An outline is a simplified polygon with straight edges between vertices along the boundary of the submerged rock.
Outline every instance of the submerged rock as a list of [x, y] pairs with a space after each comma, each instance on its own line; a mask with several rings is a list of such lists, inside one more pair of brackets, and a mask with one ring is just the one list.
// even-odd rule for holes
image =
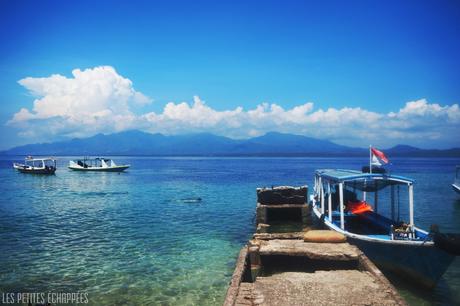
[[184, 198], [180, 199], [181, 202], [186, 203], [197, 203], [202, 202], [202, 198], [200, 197], [191, 197], [189, 198]]

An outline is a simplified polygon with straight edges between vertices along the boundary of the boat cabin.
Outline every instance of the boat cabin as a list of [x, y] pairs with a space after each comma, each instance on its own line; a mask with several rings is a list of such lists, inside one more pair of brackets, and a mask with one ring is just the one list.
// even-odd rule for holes
[[[427, 238], [427, 233], [416, 228], [414, 222], [413, 180], [405, 177], [392, 175], [384, 173], [365, 173], [360, 171], [336, 169], [322, 169], [315, 172], [314, 193], [312, 197], [313, 206], [319, 216], [337, 230], [358, 235], [364, 235], [370, 238], [389, 240], [422, 240]], [[400, 198], [403, 193], [408, 196], [405, 201]], [[407, 221], [403, 222], [403, 216]]]
[[79, 160], [72, 161], [81, 167], [86, 168], [108, 168], [114, 166], [116, 166], [114, 162], [110, 159], [105, 158], [101, 158], [97, 157], [99, 158], [92, 158], [94, 159], [88, 158], [86, 158]]
[[69, 161], [69, 165], [68, 168], [72, 170], [81, 171], [91, 171], [112, 172], [120, 172], [125, 170], [131, 166], [129, 165], [117, 165], [113, 160], [105, 158], [100, 158], [100, 157], [92, 159], [86, 157], [78, 160], [73, 160]]
[[24, 165], [28, 168], [52, 168], [50, 167], [56, 168], [56, 160], [52, 158], [33, 158], [29, 156], [30, 157], [25, 158], [25, 162]]

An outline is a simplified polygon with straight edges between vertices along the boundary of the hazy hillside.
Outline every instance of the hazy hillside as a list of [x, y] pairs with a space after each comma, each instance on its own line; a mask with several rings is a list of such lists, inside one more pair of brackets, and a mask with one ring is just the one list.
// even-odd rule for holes
[[[330, 141], [317, 139], [304, 136], [271, 132], [259, 137], [242, 140], [237, 140], [207, 133], [169, 136], [132, 130], [108, 135], [100, 134], [87, 138], [50, 143], [32, 144], [16, 147], [0, 153], [4, 155], [88, 155], [92, 156], [99, 155], [201, 155], [208, 156], [231, 155], [300, 156], [361, 156], [367, 154], [367, 149], [350, 147], [336, 144]], [[404, 145], [398, 145], [384, 151], [390, 156], [444, 156], [449, 157], [460, 156], [460, 148], [445, 150], [426, 150]]]

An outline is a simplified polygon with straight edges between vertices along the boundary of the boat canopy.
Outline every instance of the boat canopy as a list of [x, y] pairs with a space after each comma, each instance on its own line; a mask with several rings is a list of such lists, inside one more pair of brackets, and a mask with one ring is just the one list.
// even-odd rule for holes
[[25, 158], [25, 161], [55, 161], [55, 158], [50, 157], [38, 158], [34, 158], [30, 156], [29, 156]]
[[[326, 180], [337, 183], [353, 181], [356, 182], [356, 188], [365, 191], [373, 191], [376, 189], [370, 190], [365, 190], [369, 188], [373, 189], [371, 185], [365, 183], [371, 181], [378, 181], [377, 185], [382, 187], [377, 188], [379, 190], [389, 185], [396, 184], [413, 184], [415, 181], [412, 179], [406, 177], [387, 174], [388, 173], [364, 173], [360, 171], [344, 169], [321, 169], [316, 171], [316, 175]], [[359, 187], [361, 181], [361, 189]], [[384, 183], [381, 181], [387, 181]]]
[[[94, 158], [94, 160], [99, 161], [103, 161], [107, 162], [111, 161], [111, 159], [98, 157], [96, 158]], [[91, 159], [86, 159], [89, 160]]]
[[37, 167], [37, 165], [39, 165], [38, 167], [44, 167], [48, 165], [54, 165], [52, 166], [56, 167], [56, 159], [52, 158], [53, 157], [34, 158], [31, 156], [29, 156], [25, 158], [25, 165], [33, 167]]

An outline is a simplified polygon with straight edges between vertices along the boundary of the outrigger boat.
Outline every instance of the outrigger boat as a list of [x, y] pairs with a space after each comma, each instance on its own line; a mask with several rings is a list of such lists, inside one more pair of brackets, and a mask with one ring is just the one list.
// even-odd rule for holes
[[456, 166], [456, 174], [454, 182], [452, 185], [453, 189], [458, 193], [460, 193], [460, 166]]
[[[374, 171], [372, 164], [368, 172], [338, 169], [327, 169], [317, 170], [315, 174], [314, 194], [311, 198], [312, 211], [325, 227], [345, 235], [350, 243], [357, 245], [372, 261], [384, 270], [391, 271], [410, 279], [429, 288], [433, 288], [456, 256], [460, 255], [460, 237], [456, 234], [442, 234], [437, 230], [437, 226], [433, 225], [429, 232], [416, 227], [414, 223], [414, 207], [413, 192], [414, 180], [405, 177], [388, 174], [383, 170]], [[399, 197], [402, 187], [407, 187], [408, 223], [402, 222]], [[369, 202], [373, 195], [373, 205]], [[363, 195], [360, 200], [358, 194]]]
[[114, 172], [121, 172], [125, 170], [131, 166], [129, 165], [116, 165], [114, 161], [110, 159], [102, 158], [96, 158], [92, 159], [88, 158], [77, 160], [70, 160], [68, 168], [77, 171], [91, 171]]
[[18, 163], [13, 163], [13, 168], [17, 170], [22, 173], [41, 174], [54, 174], [56, 170], [56, 160], [50, 157], [46, 158], [34, 158], [29, 156], [25, 158], [24, 164]]

